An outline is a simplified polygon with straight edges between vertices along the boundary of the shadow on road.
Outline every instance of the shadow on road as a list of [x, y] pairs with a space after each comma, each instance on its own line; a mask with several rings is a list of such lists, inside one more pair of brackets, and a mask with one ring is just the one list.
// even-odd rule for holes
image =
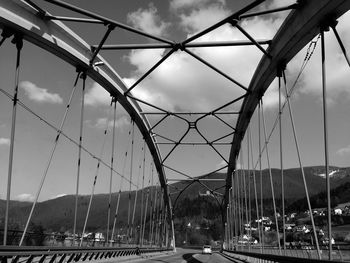
[[203, 262], [196, 260], [198, 259], [193, 258], [194, 253], [187, 253], [189, 254], [185, 254], [182, 256], [184, 260], [186, 260], [187, 263], [201, 263]]

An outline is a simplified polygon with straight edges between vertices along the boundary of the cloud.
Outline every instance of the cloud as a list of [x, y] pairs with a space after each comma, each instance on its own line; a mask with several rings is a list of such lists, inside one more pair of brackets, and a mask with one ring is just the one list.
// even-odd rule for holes
[[158, 35], [158, 36], [163, 35], [170, 24], [161, 20], [161, 19], [157, 13], [158, 11], [156, 7], [155, 7], [153, 3], [148, 4], [148, 9], [144, 9], [140, 8], [136, 11], [128, 14], [127, 17], [127, 21], [133, 25], [135, 27], [151, 34]]
[[340, 149], [336, 152], [336, 154], [342, 156], [350, 154], [350, 145], [349, 145], [345, 147]]
[[202, 7], [208, 4], [209, 3], [219, 3], [222, 5], [226, 4], [225, 3], [225, 0], [184, 0], [172, 0], [170, 3], [170, 9], [176, 11], [180, 10], [181, 9], [197, 7]]
[[[202, 111], [212, 110], [244, 94], [244, 90], [213, 71], [185, 52], [178, 51], [173, 54], [135, 88], [132, 92], [135, 96], [167, 110]], [[262, 56], [262, 52], [254, 46], [243, 46], [239, 47], [218, 47], [189, 49], [196, 55], [204, 59], [217, 68], [247, 87]], [[226, 1], [192, 0], [172, 0], [170, 4], [170, 9], [179, 20], [179, 24], [184, 33], [189, 37], [206, 27], [211, 25], [232, 13], [226, 5]], [[327, 54], [336, 54], [327, 57], [327, 78], [329, 89], [329, 103], [336, 104], [338, 98], [345, 93], [350, 97], [350, 91], [347, 87], [350, 71], [331, 32], [326, 34]], [[254, 39], [272, 39], [282, 23], [288, 12], [279, 12], [275, 14], [241, 20], [240, 24]], [[130, 64], [135, 68], [125, 80], [127, 84], [132, 84], [166, 54], [169, 50], [161, 49], [153, 50], [133, 50], [126, 57]], [[300, 89], [297, 93], [306, 93], [320, 96], [320, 75], [320, 51], [316, 50], [299, 82]], [[238, 30], [230, 25], [226, 24], [196, 40], [213, 42], [224, 41], [247, 40]], [[306, 46], [287, 66], [287, 77], [292, 78], [296, 76], [306, 53]], [[268, 108], [278, 106], [278, 98], [277, 83], [273, 82], [264, 96], [264, 105]], [[338, 30], [342, 37], [344, 43], [350, 43], [350, 32], [347, 26], [350, 22], [350, 14], [341, 17]], [[265, 2], [258, 10], [274, 8], [291, 4], [295, 2], [290, 0], [276, 1]], [[227, 110], [236, 110], [240, 109], [241, 101], [233, 106], [228, 107]], [[141, 20], [133, 20], [134, 25], [141, 27]], [[156, 14], [150, 5], [151, 14]], [[150, 108], [141, 104], [144, 110]], [[162, 24], [159, 19], [157, 24]]]
[[[326, 56], [326, 68], [327, 90], [327, 101], [330, 106], [336, 105], [340, 98], [349, 98], [350, 94], [348, 82], [350, 75], [350, 70], [348, 66], [337, 41], [331, 29], [329, 32], [325, 32]], [[316, 97], [320, 100], [322, 99], [321, 67], [321, 42], [319, 38], [316, 48], [303, 73], [299, 82], [298, 89], [298, 94], [309, 94]], [[340, 17], [337, 29], [338, 32], [346, 49], [350, 50], [350, 31], [347, 25], [350, 23], [350, 14], [349, 12]], [[287, 67], [287, 73], [293, 74], [299, 69], [304, 59], [307, 48], [306, 46], [289, 64]]]
[[[109, 128], [113, 127], [114, 121], [106, 118], [99, 118], [95, 121], [91, 121], [91, 120], [86, 121], [89, 126], [94, 128], [101, 129]], [[130, 124], [130, 121], [127, 116], [124, 115], [116, 119], [115, 127], [124, 127], [129, 124]]]
[[63, 103], [63, 100], [58, 93], [49, 93], [47, 89], [41, 88], [37, 86], [33, 83], [29, 81], [23, 81], [19, 83], [19, 87], [23, 89], [30, 100], [32, 100], [41, 103], [48, 103], [59, 104]]
[[[156, 102], [156, 105], [164, 108], [168, 110], [178, 109], [188, 111], [205, 111], [212, 110], [238, 97], [243, 95], [245, 91], [232, 82], [212, 70], [185, 52], [178, 51], [173, 54], [135, 88], [132, 92], [136, 97], [142, 96], [150, 103]], [[258, 63], [262, 56], [262, 52], [254, 46], [236, 47], [196, 48], [189, 51], [202, 58], [240, 83], [247, 87]], [[145, 72], [155, 64], [167, 51], [163, 49], [155, 50], [138, 50], [130, 52], [126, 59], [136, 68], [127, 79], [131, 80], [136, 80]], [[250, 20], [242, 22], [242, 26], [251, 34], [256, 38], [272, 38], [276, 31], [280, 22], [279, 20], [268, 20], [250, 19]], [[216, 30], [201, 37], [200, 41], [232, 41], [246, 39], [238, 31], [230, 25], [224, 25]], [[240, 102], [226, 109], [237, 110], [240, 108]], [[222, 10], [222, 16], [225, 16], [226, 11]], [[189, 37], [193, 32], [188, 32]]]
[[34, 196], [31, 194], [30, 194], [25, 193], [21, 194], [15, 197], [15, 201], [16, 200], [24, 202], [33, 202], [34, 200]]
[[[200, 5], [193, 9], [189, 12], [184, 12], [179, 15], [180, 19], [180, 24], [188, 33], [192, 34], [203, 29], [212, 25], [230, 15], [230, 11], [221, 3], [215, 2], [209, 5]], [[207, 2], [205, 1], [197, 1], [200, 2]]]
[[1, 145], [8, 146], [10, 145], [10, 139], [6, 138], [0, 138], [0, 147]]
[[85, 105], [93, 106], [97, 107], [98, 106], [103, 106], [110, 105], [111, 99], [111, 97], [109, 93], [97, 83], [95, 82], [94, 82], [91, 88], [86, 92], [85, 97]]

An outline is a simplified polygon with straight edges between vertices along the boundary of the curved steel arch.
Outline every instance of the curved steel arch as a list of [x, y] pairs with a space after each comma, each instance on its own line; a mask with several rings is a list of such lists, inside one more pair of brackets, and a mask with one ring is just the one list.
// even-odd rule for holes
[[101, 56], [97, 55], [94, 61], [98, 62], [102, 62], [102, 65], [97, 67], [89, 65], [94, 53], [93, 53], [90, 46], [81, 38], [61, 22], [42, 19], [38, 11], [24, 2], [19, 0], [0, 0], [0, 27], [7, 27], [15, 33], [22, 35], [24, 39], [52, 53], [78, 69], [85, 72], [91, 78], [98, 83], [109, 92], [111, 96], [116, 97], [118, 101], [124, 108], [135, 122], [138, 127], [148, 146], [156, 167], [161, 185], [164, 190], [164, 200], [168, 207], [168, 211], [169, 219], [172, 220], [171, 205], [167, 187], [165, 173], [161, 161], [160, 153], [153, 137], [149, 134], [150, 125], [145, 115], [139, 114], [141, 108], [136, 101], [127, 99], [123, 94], [128, 89], [122, 79]]
[[259, 63], [249, 85], [248, 90], [252, 93], [245, 98], [242, 104], [240, 114], [237, 121], [236, 128], [236, 132], [233, 138], [230, 154], [226, 182], [225, 205], [227, 205], [228, 191], [232, 184], [230, 175], [234, 172], [237, 158], [241, 147], [241, 143], [243, 139], [249, 123], [254, 112], [260, 100], [276, 76], [279, 69], [284, 66], [310, 41], [320, 32], [320, 26], [327, 26], [331, 19], [337, 19], [350, 9], [350, 1], [344, 0], [305, 0], [299, 2], [299, 7], [291, 12], [285, 20], [274, 37], [267, 51], [271, 58], [264, 56]]

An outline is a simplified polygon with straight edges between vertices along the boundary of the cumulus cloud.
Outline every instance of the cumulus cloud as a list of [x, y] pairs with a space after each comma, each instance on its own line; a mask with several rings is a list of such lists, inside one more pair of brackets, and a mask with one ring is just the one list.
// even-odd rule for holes
[[15, 201], [16, 200], [24, 202], [33, 202], [34, 200], [34, 196], [32, 194], [24, 193], [22, 194], [21, 194], [15, 197]]
[[32, 100], [41, 103], [45, 103], [61, 104], [63, 101], [59, 94], [55, 93], [49, 93], [47, 89], [41, 88], [29, 81], [24, 81], [20, 82], [19, 87], [23, 89], [30, 100]]
[[[331, 29], [330, 31], [325, 33], [326, 55], [326, 68], [327, 90], [327, 101], [330, 106], [335, 105], [340, 98], [349, 97], [350, 93], [348, 86], [350, 75], [350, 70], [347, 64], [337, 41]], [[321, 41], [319, 39], [315, 50], [305, 69], [298, 86], [298, 94], [310, 94], [321, 100], [322, 94], [321, 71]], [[350, 13], [348, 12], [339, 19], [339, 23], [337, 27], [337, 30], [347, 50], [350, 50], [350, 31], [347, 26], [350, 22]], [[291, 74], [299, 69], [305, 57], [307, 46], [288, 64], [287, 69]]]
[[10, 139], [6, 138], [0, 138], [0, 147], [1, 145], [8, 146], [10, 145]]
[[[185, 52], [178, 51], [173, 54], [135, 88], [132, 93], [137, 97], [168, 110], [201, 111], [212, 110], [244, 94], [244, 90], [213, 71]], [[241, 47], [226, 47], [189, 49], [194, 54], [204, 59], [217, 68], [247, 87], [263, 53], [254, 46], [243, 46]], [[225, 1], [190, 0], [171, 0], [170, 9], [178, 18], [182, 29], [188, 37], [222, 19], [233, 12], [227, 8]], [[350, 76], [349, 69], [331, 32], [326, 33], [327, 53], [335, 55], [327, 56], [327, 78], [329, 89], [329, 102], [335, 103], [340, 95], [344, 93], [350, 95], [350, 91], [347, 87], [347, 80]], [[256, 39], [272, 39], [288, 12], [280, 12], [275, 14], [241, 20], [240, 24], [246, 31]], [[169, 51], [164, 49], [157, 49], [153, 50], [133, 50], [125, 57], [135, 69], [124, 80], [130, 86]], [[320, 52], [316, 50], [299, 83], [301, 93], [321, 94]], [[246, 37], [230, 25], [226, 24], [201, 37], [195, 41], [225, 41], [246, 40]], [[264, 96], [264, 106], [269, 107], [276, 107], [278, 103], [277, 83], [273, 83]], [[306, 52], [306, 47], [287, 66], [288, 77], [294, 77], [298, 72]], [[340, 19], [338, 30], [343, 39], [343, 43], [350, 43], [350, 32], [347, 27], [350, 22], [350, 15], [347, 14]], [[276, 1], [265, 2], [258, 10], [269, 9], [296, 3], [291, 0]], [[150, 6], [148, 10], [153, 16], [157, 16], [158, 26], [167, 22], [161, 21], [154, 7]], [[143, 21], [134, 19], [131, 23], [140, 29]], [[233, 110], [238, 110], [242, 104], [238, 103], [226, 109]], [[142, 106], [144, 110], [150, 107]]]
[[350, 145], [349, 145], [345, 147], [340, 149], [336, 152], [336, 154], [342, 156], [350, 154]]
[[212, 25], [230, 15], [229, 10], [225, 9], [225, 6], [216, 4], [211, 4], [211, 5], [197, 9], [193, 9], [189, 14], [183, 12], [180, 16], [181, 21], [181, 25], [189, 32], [193, 33], [203, 29]]
[[170, 9], [177, 11], [181, 9], [197, 7], [202, 7], [208, 4], [209, 3], [219, 3], [222, 5], [226, 4], [225, 3], [225, 0], [172, 0], [170, 3]]
[[[245, 91], [232, 82], [221, 76], [185, 52], [178, 51], [173, 54], [145, 79], [132, 91], [135, 96], [142, 96], [147, 102], [154, 103], [168, 110], [203, 111], [213, 110], [218, 107], [243, 95]], [[236, 47], [196, 48], [189, 51], [204, 59], [240, 83], [247, 87], [257, 65], [263, 53], [254, 46]], [[201, 28], [206, 26], [207, 20], [214, 19], [208, 23], [212, 24], [227, 16], [228, 12], [223, 1], [215, 2], [209, 6], [201, 5], [207, 1], [198, 1], [199, 5], [193, 11], [179, 12], [181, 23], [186, 24], [185, 31], [189, 37]], [[127, 59], [135, 68], [127, 80], [136, 80], [168, 52], [162, 48], [155, 50], [137, 50], [130, 52]], [[242, 22], [241, 26], [257, 39], [262, 38], [272, 38], [279, 26], [281, 19], [250, 19]], [[246, 39], [238, 30], [229, 25], [225, 25], [198, 39], [197, 41], [232, 41]], [[187, 1], [177, 2], [178, 8], [188, 6]], [[240, 102], [231, 107], [226, 108], [232, 110], [239, 110]]]
[[[95, 128], [100, 129], [104, 129], [113, 127], [114, 121], [107, 118], [99, 118], [95, 121], [91, 121], [91, 120], [86, 121], [89, 126]], [[128, 120], [127, 116], [123, 115], [118, 118], [115, 123], [115, 127], [124, 127], [130, 123], [130, 120]]]
[[157, 13], [158, 11], [156, 7], [155, 7], [153, 3], [148, 4], [148, 9], [144, 9], [140, 8], [136, 11], [128, 14], [127, 19], [127, 21], [133, 25], [135, 27], [151, 34], [157, 35], [159, 36], [164, 34], [169, 25], [169, 23], [162, 21], [160, 17]]
[[110, 104], [111, 100], [110, 94], [103, 88], [98, 84], [99, 83], [94, 82], [91, 88], [86, 92], [85, 97], [85, 105], [94, 106], [105, 106]]

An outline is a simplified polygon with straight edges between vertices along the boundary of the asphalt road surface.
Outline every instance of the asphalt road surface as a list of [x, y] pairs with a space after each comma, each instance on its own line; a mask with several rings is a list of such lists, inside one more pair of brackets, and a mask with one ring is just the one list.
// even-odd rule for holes
[[215, 253], [215, 251], [212, 255], [206, 254], [201, 254], [201, 250], [185, 249], [177, 248], [177, 252], [175, 253], [170, 253], [167, 255], [157, 256], [149, 258], [144, 258], [143, 260], [139, 259], [137, 261], [133, 261], [131, 262], [136, 262], [159, 263], [217, 263], [221, 262], [226, 263], [238, 262], [241, 263], [241, 261], [234, 260], [230, 260], [222, 256], [218, 253]]

